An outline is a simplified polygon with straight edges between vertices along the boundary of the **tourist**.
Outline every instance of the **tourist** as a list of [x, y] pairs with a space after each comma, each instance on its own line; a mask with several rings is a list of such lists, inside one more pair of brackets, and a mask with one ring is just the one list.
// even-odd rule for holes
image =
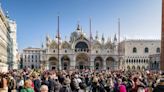
[[69, 78], [65, 78], [63, 82], [63, 84], [60, 90], [58, 91], [61, 92], [72, 92], [70, 85], [71, 81]]
[[159, 80], [159, 82], [155, 88], [154, 88], [153, 92], [164, 92], [164, 74], [162, 74], [162, 76]]
[[34, 77], [33, 81], [34, 85], [34, 88], [35, 92], [40, 92], [41, 82], [37, 74], [35, 74]]
[[42, 85], [40, 89], [40, 92], [48, 92], [48, 86], [46, 85]]
[[31, 85], [31, 80], [26, 80], [24, 84], [24, 88], [20, 91], [23, 92], [34, 92], [34, 90]]

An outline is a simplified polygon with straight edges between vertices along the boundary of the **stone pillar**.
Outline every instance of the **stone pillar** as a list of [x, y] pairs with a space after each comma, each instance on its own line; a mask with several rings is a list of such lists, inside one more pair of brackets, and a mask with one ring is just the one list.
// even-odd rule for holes
[[71, 59], [70, 64], [70, 69], [75, 69], [76, 64], [76, 60], [75, 57], [72, 56], [73, 59]]
[[94, 61], [91, 60], [90, 63], [90, 69], [93, 70], [94, 70], [95, 66], [94, 68]]
[[164, 66], [163, 68], [164, 64], [164, 0], [162, 0], [162, 25], [161, 38], [161, 54], [160, 67], [161, 70], [164, 71]]
[[103, 64], [103, 68], [101, 69], [106, 70], [106, 61], [104, 59]]
[[45, 70], [49, 70], [49, 61], [46, 61], [45, 68]]
[[95, 69], [94, 64], [94, 58], [90, 57], [91, 58], [90, 61], [90, 69], [93, 70]]

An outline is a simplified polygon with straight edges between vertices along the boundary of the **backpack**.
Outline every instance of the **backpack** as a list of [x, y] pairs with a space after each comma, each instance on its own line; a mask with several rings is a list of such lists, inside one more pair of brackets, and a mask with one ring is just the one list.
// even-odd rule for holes
[[9, 82], [9, 86], [8, 84], [9, 89], [14, 89], [16, 86], [15, 80], [14, 79], [10, 79]]

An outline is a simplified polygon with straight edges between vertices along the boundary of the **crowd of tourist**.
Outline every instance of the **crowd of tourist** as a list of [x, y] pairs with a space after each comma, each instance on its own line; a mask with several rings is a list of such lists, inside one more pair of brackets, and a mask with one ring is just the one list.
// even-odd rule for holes
[[160, 72], [144, 71], [114, 71], [106, 70], [102, 71], [86, 70], [71, 70], [67, 71], [65, 70], [57, 71], [53, 70], [49, 71], [29, 70], [13, 70], [6, 73], [0, 73], [0, 92], [164, 92], [164, 73]]

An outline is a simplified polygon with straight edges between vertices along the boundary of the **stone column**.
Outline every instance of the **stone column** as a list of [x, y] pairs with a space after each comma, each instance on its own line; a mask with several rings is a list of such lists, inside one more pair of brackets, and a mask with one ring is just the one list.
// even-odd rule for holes
[[94, 68], [94, 60], [91, 56], [90, 63], [90, 69], [93, 70], [94, 70], [95, 66]]
[[49, 61], [46, 61], [45, 68], [47, 70], [49, 70]]
[[104, 59], [103, 64], [103, 68], [101, 69], [106, 70], [106, 61]]
[[164, 0], [162, 0], [162, 30], [161, 35], [162, 33], [161, 38], [161, 54], [160, 67], [161, 70], [164, 71], [164, 66], [163, 68], [164, 64]]
[[70, 62], [70, 69], [75, 69], [76, 63], [76, 61], [75, 56], [72, 56], [72, 58]]

